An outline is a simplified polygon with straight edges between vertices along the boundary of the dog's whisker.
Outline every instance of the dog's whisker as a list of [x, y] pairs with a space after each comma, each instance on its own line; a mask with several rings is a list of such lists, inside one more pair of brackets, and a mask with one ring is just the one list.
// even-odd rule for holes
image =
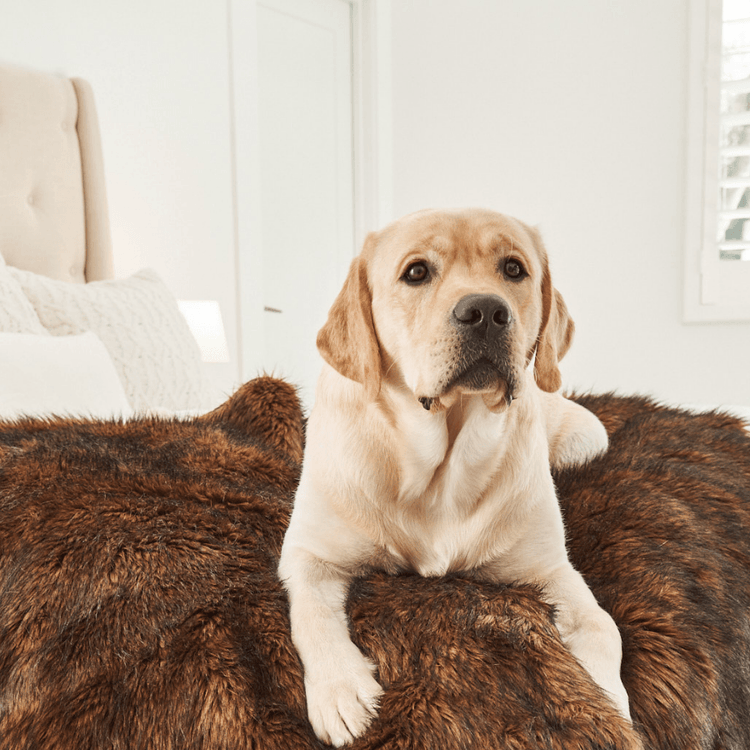
[[386, 379], [390, 373], [392, 369], [395, 366], [395, 362], [392, 362], [389, 366], [385, 373], [385, 374]]

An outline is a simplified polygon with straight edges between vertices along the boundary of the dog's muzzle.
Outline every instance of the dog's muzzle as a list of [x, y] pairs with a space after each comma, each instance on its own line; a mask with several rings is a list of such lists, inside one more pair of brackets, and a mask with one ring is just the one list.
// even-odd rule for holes
[[504, 402], [509, 405], [515, 397], [518, 382], [512, 349], [513, 314], [509, 306], [501, 297], [491, 294], [470, 294], [460, 299], [450, 314], [450, 325], [455, 329], [456, 337], [452, 366], [446, 375], [436, 396], [419, 396], [419, 401], [426, 410], [430, 411], [434, 401], [455, 388], [470, 391], [490, 393], [499, 391]]
[[515, 388], [515, 374], [512, 364], [510, 331], [513, 326], [513, 315], [509, 306], [501, 297], [491, 294], [471, 294], [460, 299], [452, 311], [451, 323], [457, 331], [459, 339], [459, 352], [450, 385], [478, 391], [490, 389], [504, 383], [508, 400], [512, 399]]

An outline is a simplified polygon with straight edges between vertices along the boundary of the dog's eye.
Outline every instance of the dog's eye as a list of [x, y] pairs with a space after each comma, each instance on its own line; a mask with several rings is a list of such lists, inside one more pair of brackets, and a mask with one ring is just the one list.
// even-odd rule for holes
[[504, 264], [503, 269], [505, 276], [514, 280], [519, 280], [523, 278], [527, 275], [523, 265], [518, 261], [512, 258], [506, 260]]
[[418, 261], [409, 265], [402, 277], [404, 281], [410, 284], [420, 284], [429, 280], [430, 276], [430, 272], [426, 263], [422, 261]]

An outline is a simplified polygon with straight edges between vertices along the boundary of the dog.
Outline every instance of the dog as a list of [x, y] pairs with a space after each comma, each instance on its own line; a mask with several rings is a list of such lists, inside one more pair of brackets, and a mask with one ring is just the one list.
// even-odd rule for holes
[[339, 747], [361, 735], [376, 715], [382, 692], [373, 665], [350, 640], [344, 607], [350, 580], [375, 569], [435, 576], [455, 572], [497, 582], [538, 584], [555, 610], [560, 638], [626, 718], [630, 719], [628, 697], [620, 677], [621, 641], [617, 626], [567, 559], [563, 523], [549, 466], [580, 465], [607, 450], [607, 433], [595, 415], [561, 395], [558, 363], [570, 346], [575, 328], [562, 297], [552, 285], [546, 250], [538, 232], [517, 219], [483, 209], [421, 211], [368, 235], [316, 341], [324, 362], [308, 424], [302, 472], [280, 558], [279, 575], [288, 593], [293, 641], [303, 664], [309, 721], [319, 739]]

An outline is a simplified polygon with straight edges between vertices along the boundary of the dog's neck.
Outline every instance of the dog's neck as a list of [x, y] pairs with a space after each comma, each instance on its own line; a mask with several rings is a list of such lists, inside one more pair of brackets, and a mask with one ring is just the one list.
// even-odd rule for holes
[[386, 384], [382, 389], [376, 404], [378, 409], [387, 414], [397, 430], [402, 434], [413, 436], [415, 442], [427, 433], [439, 432], [444, 434], [446, 452], [451, 449], [460, 433], [474, 421], [480, 419], [496, 425], [501, 430], [508, 418], [508, 409], [492, 412], [486, 408], [483, 394], [466, 392], [453, 394], [444, 400], [434, 399], [428, 410], [406, 386], [393, 386]]
[[404, 387], [396, 387], [385, 384], [375, 405], [388, 429], [400, 469], [401, 481], [400, 494], [402, 499], [414, 498], [423, 494], [437, 482], [441, 482], [446, 492], [455, 497], [481, 492], [482, 485], [489, 480], [494, 469], [501, 464], [506, 453], [519, 453], [518, 441], [530, 432], [516, 429], [519, 422], [531, 420], [532, 398], [521, 398], [501, 410], [488, 410], [484, 394], [464, 393], [450, 400], [450, 405], [437, 409], [425, 410], [413, 393]]
[[[539, 404], [531, 373], [527, 372], [518, 398], [500, 410], [487, 409], [485, 394], [464, 393], [455, 398], [445, 399], [441, 407], [426, 411], [416, 395], [401, 382], [384, 381], [375, 400], [369, 398], [363, 386], [348, 379], [326, 364], [315, 396], [335, 414], [346, 403], [345, 413], [359, 415], [360, 426], [353, 422], [348, 428], [361, 437], [363, 450], [383, 450], [399, 468], [401, 493], [411, 495], [426, 487], [438, 473], [445, 472], [451, 461], [464, 467], [470, 476], [473, 469], [477, 473], [486, 465], [499, 465], [505, 452], [512, 450], [516, 455], [536, 452], [539, 448], [536, 444], [528, 446], [528, 451], [516, 443], [526, 437], [536, 442], [528, 425], [539, 420]], [[527, 429], [516, 429], [525, 422]], [[541, 449], [546, 455], [546, 445]]]

